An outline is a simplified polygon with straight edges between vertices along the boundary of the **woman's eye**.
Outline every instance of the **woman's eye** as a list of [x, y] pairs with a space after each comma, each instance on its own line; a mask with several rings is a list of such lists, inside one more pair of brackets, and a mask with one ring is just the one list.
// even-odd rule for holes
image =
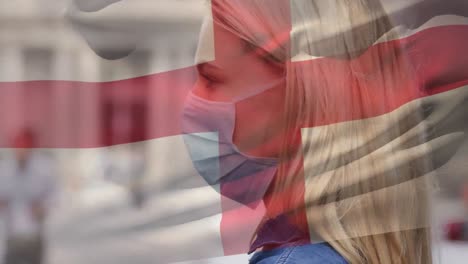
[[198, 74], [201, 78], [207, 82], [212, 84], [217, 83], [215, 84], [223, 82], [224, 75], [223, 74], [222, 70], [217, 66], [211, 65], [207, 63], [203, 63], [205, 64], [201, 64], [197, 65]]
[[245, 45], [247, 50], [252, 54], [253, 54], [265, 63], [271, 66], [282, 68], [284, 67], [284, 63], [277, 58], [272, 54], [259, 47], [253, 45], [253, 44], [246, 42]]
[[216, 80], [210, 76], [208, 75], [201, 74], [201, 77], [207, 81], [210, 82], [216, 82]]
[[262, 54], [261, 57], [264, 62], [271, 64], [274, 66], [283, 66], [283, 63], [278, 59], [274, 56], [270, 54]]
[[208, 75], [204, 74], [200, 74], [200, 77], [205, 81], [208, 86], [210, 86], [221, 83], [221, 80], [220, 79], [213, 76]]

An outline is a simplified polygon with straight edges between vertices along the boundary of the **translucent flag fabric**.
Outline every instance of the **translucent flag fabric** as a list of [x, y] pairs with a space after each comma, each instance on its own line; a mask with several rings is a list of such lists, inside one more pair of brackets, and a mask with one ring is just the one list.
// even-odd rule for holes
[[[21, 1], [16, 4], [0, 2], [0, 19], [4, 22], [0, 29], [0, 141], [2, 164], [0, 177], [19, 185], [0, 189], [0, 213], [5, 220], [4, 257], [27, 256], [39, 263], [41, 258], [48, 263], [185, 263], [210, 258], [213, 263], [247, 262], [247, 253], [303, 243], [328, 242], [351, 263], [358, 263], [353, 248], [370, 248], [367, 238], [378, 240], [390, 234], [408, 234], [408, 246], [420, 232], [436, 228], [430, 212], [437, 187], [455, 192], [464, 184], [463, 165], [468, 88], [468, 57], [463, 53], [468, 43], [468, 5], [458, 0], [393, 1], [257, 0], [122, 1], [118, 0]], [[35, 162], [32, 157], [38, 157], [50, 168], [54, 183], [42, 180], [30, 169], [32, 185], [48, 191], [37, 192], [24, 187], [18, 179]], [[12, 219], [25, 220], [24, 216], [14, 216], [19, 211], [42, 228], [40, 232], [27, 232], [19, 238], [10, 232]], [[34, 141], [19, 144], [17, 139], [25, 130], [34, 135]], [[374, 258], [370, 250], [360, 252]]]

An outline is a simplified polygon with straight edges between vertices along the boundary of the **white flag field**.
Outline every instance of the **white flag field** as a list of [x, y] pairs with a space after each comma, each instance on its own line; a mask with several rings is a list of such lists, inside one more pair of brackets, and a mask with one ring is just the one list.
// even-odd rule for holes
[[[383, 32], [365, 38], [364, 47], [340, 46], [337, 41], [361, 34], [371, 22], [368, 17], [356, 18], [358, 27], [350, 28], [338, 21], [338, 9], [330, 1], [318, 0], [309, 11], [301, 8], [307, 0], [250, 0], [255, 6], [272, 5], [261, 12], [276, 28], [271, 29], [274, 39], [265, 38], [257, 49], [272, 56], [266, 63], [277, 64], [277, 49], [287, 50], [280, 63], [303, 79], [286, 78], [288, 83], [310, 83], [311, 90], [287, 93], [286, 98], [297, 98], [296, 109], [312, 109], [310, 116], [296, 114], [304, 121], [293, 129], [288, 125], [280, 129], [284, 135], [277, 135], [262, 126], [272, 118], [259, 119], [259, 110], [275, 103], [273, 121], [294, 110], [283, 110], [290, 100], [274, 101], [262, 98], [277, 81], [268, 80], [237, 101], [235, 108], [223, 107], [223, 101], [210, 111], [188, 104], [190, 96], [205, 75], [213, 75], [213, 95], [231, 72], [211, 69], [206, 65], [229, 63], [239, 68], [231, 91], [252, 80], [243, 69], [243, 55], [237, 53], [236, 40], [225, 33], [222, 16], [236, 9], [238, 20], [252, 26], [250, 31], [255, 33], [258, 16], [252, 16], [248, 0], [131, 0], [0, 0], [0, 184], [12, 174], [18, 161], [17, 150], [24, 147], [47, 160], [56, 183], [45, 221], [45, 263], [247, 263], [253, 237], [271, 208], [265, 202], [299, 197], [294, 206], [309, 223], [307, 233], [311, 241], [326, 239], [310, 222], [318, 224], [334, 204], [325, 198], [329, 195], [354, 202], [375, 199], [380, 190], [391, 191], [403, 185], [408, 191], [415, 182], [438, 182], [439, 191], [458, 192], [463, 184], [467, 184], [465, 131], [468, 127], [468, 5], [459, 0], [379, 0], [392, 25]], [[407, 219], [396, 225], [380, 225], [377, 211], [366, 223], [376, 227], [360, 232], [334, 235], [335, 240], [433, 226], [430, 218]], [[273, 150], [294, 133], [302, 154], [273, 167], [267, 158], [257, 158], [255, 154]], [[7, 245], [11, 227], [10, 192], [0, 186], [0, 219], [5, 223], [0, 238]], [[272, 191], [273, 178], [292, 165], [300, 167], [302, 176], [277, 192]], [[395, 75], [380, 69], [373, 63], [393, 60], [398, 53], [396, 60], [406, 67]], [[18, 145], [14, 138], [25, 129], [34, 133], [34, 145]], [[350, 175], [334, 189], [328, 184], [341, 175]], [[357, 194], [355, 186], [364, 182], [373, 188]], [[388, 214], [402, 214], [407, 207], [388, 208]], [[252, 71], [264, 73], [260, 66], [251, 64]], [[242, 41], [259, 36], [244, 33]], [[7, 255], [7, 247], [0, 246], [0, 256]], [[279, 22], [279, 14], [289, 17], [287, 22]], [[324, 184], [329, 187], [326, 191], [313, 189]], [[228, 144], [246, 138], [246, 144]], [[204, 119], [196, 117], [199, 112], [206, 115]], [[256, 100], [256, 106], [243, 102]], [[353, 55], [342, 58], [343, 51]], [[218, 8], [225, 4], [233, 9]]]

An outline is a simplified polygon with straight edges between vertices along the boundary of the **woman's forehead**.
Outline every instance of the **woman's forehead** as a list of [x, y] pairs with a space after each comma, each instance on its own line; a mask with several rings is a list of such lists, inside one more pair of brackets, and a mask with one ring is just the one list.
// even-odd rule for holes
[[[199, 64], [215, 60], [217, 56], [228, 57], [245, 55], [251, 52], [256, 45], [245, 40], [223, 26], [215, 22], [210, 24], [204, 24], [200, 33], [200, 36], [196, 54], [196, 63]], [[262, 39], [260, 35], [257, 39]], [[262, 38], [267, 40], [267, 36]]]
[[195, 64], [199, 64], [215, 60], [215, 49], [214, 42], [215, 44], [214, 33], [214, 24], [211, 15], [207, 15], [204, 20], [201, 29], [195, 59]]
[[206, 18], [202, 26], [200, 33], [198, 45], [195, 58], [195, 63], [198, 64], [216, 60], [216, 56], [228, 57], [231, 56], [241, 56], [253, 53], [257, 50], [262, 53], [267, 53], [275, 56], [282, 52], [289, 43], [289, 31], [282, 32], [275, 36], [269, 35], [259, 30], [255, 32], [251, 31], [253, 36], [251, 39], [246, 39], [238, 33], [236, 33], [217, 22], [213, 22], [212, 18]]

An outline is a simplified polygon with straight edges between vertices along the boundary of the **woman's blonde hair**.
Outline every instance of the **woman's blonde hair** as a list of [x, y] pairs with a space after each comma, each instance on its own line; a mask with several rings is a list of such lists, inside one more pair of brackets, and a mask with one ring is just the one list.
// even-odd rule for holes
[[[316, 233], [331, 245], [351, 263], [382, 263], [431, 264], [430, 231], [428, 227], [428, 177], [421, 177], [431, 164], [425, 160], [410, 168], [398, 166], [398, 152], [384, 145], [408, 131], [414, 119], [422, 118], [417, 113], [404, 120], [396, 120], [385, 115], [374, 117], [376, 113], [384, 114], [398, 107], [401, 102], [415, 97], [419, 92], [415, 75], [415, 70], [395, 43], [386, 41], [376, 42], [392, 29], [392, 25], [379, 0], [212, 0], [213, 20], [251, 44], [266, 49], [275, 59], [284, 62], [287, 82], [286, 95], [284, 152], [280, 155], [282, 162], [270, 192], [267, 208], [267, 217], [272, 217], [288, 211], [299, 226], [306, 226], [311, 235]], [[420, 130], [416, 141], [424, 141], [424, 130]], [[389, 162], [394, 164], [390, 170], [382, 170]], [[273, 42], [275, 49], [268, 49]], [[384, 103], [376, 105], [375, 100]], [[368, 86], [379, 90], [369, 90]], [[305, 186], [299, 184], [305, 180]]]

